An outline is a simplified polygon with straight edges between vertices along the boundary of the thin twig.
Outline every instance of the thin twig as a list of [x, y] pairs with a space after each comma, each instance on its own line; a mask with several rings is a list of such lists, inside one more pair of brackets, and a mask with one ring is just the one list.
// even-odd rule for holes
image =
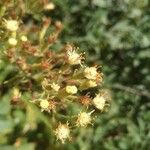
[[141, 96], [145, 96], [149, 98], [150, 98], [150, 92], [146, 90], [141, 90], [133, 88], [119, 84], [115, 84], [111, 87], [113, 88], [122, 90], [133, 94]]

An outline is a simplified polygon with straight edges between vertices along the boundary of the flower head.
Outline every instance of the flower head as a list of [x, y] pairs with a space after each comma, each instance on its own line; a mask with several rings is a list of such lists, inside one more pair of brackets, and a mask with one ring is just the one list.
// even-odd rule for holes
[[106, 101], [105, 97], [102, 95], [99, 94], [97, 95], [96, 96], [93, 100], [93, 104], [97, 109], [102, 110], [104, 109]]
[[15, 20], [5, 20], [5, 25], [8, 30], [14, 32], [15, 30], [16, 32], [19, 26], [19, 23]]
[[66, 92], [69, 94], [76, 94], [78, 90], [76, 86], [66, 86]]
[[77, 126], [85, 127], [89, 124], [91, 123], [91, 114], [93, 111], [89, 113], [83, 112], [82, 112], [78, 114], [77, 123], [76, 121]]
[[14, 88], [13, 91], [13, 98], [17, 99], [21, 97], [21, 94], [18, 88]]
[[70, 137], [70, 130], [68, 124], [62, 124], [60, 123], [55, 131], [55, 135], [57, 136], [57, 139], [61, 140], [62, 143], [64, 143], [66, 139]]
[[9, 44], [13, 46], [16, 46], [17, 44], [17, 40], [14, 38], [9, 38], [8, 41]]
[[21, 36], [21, 41], [26, 42], [28, 40], [26, 36], [24, 35]]
[[91, 106], [91, 99], [89, 95], [84, 95], [86, 96], [81, 96], [80, 99], [80, 103], [85, 106], [88, 107], [90, 104]]
[[67, 53], [67, 60], [69, 64], [74, 65], [81, 64], [81, 60], [82, 58], [80, 54], [79, 54], [74, 50], [68, 50]]
[[97, 79], [98, 75], [97, 68], [95, 67], [86, 67], [84, 70], [84, 76], [88, 79], [94, 80]]
[[60, 87], [58, 84], [54, 83], [53, 84], [52, 82], [51, 87], [54, 91], [59, 91]]
[[54, 3], [50, 2], [51, 3], [46, 4], [44, 7], [45, 10], [53, 10], [55, 7]]
[[47, 110], [49, 106], [49, 104], [48, 100], [41, 100], [40, 102], [40, 106], [42, 109], [43, 110]]

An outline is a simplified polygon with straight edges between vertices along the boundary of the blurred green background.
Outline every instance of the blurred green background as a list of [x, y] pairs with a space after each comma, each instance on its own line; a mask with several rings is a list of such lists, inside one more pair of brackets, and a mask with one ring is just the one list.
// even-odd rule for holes
[[[150, 120], [150, 95], [149, 91], [150, 81], [150, 13], [150, 4], [148, 0], [54, 0], [55, 9], [50, 12], [42, 12], [37, 9], [32, 10], [33, 4], [29, 6], [28, 14], [36, 21], [40, 21], [41, 14], [56, 20], [61, 20], [64, 25], [64, 29], [58, 42], [57, 41], [58, 46], [67, 42], [71, 42], [80, 47], [81, 50], [86, 51], [87, 62], [91, 64], [95, 63], [102, 64], [102, 68], [104, 75], [104, 87], [112, 91], [112, 102], [110, 110], [96, 118], [94, 126], [84, 129], [75, 132], [75, 136], [72, 143], [68, 142], [66, 144], [62, 145], [54, 139], [45, 125], [46, 119], [37, 112], [35, 108], [31, 109], [33, 105], [25, 110], [18, 108], [12, 109], [8, 100], [8, 95], [3, 96], [0, 101], [0, 150], [17, 150], [11, 145], [17, 144], [21, 141], [22, 145], [18, 150], [56, 150], [99, 150], [146, 150], [150, 149], [150, 128], [149, 124]], [[0, 82], [8, 75], [11, 69], [0, 62]]]

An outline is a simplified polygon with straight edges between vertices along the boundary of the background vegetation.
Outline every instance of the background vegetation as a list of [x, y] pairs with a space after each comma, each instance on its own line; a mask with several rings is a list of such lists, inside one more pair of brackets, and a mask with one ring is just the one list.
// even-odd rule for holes
[[[27, 17], [23, 18], [25, 22], [32, 18], [36, 23], [40, 23], [41, 17], [44, 15], [52, 18], [55, 20], [62, 20], [64, 27], [63, 33], [61, 34], [60, 41], [56, 42], [58, 47], [62, 44], [68, 42], [74, 43], [81, 48], [81, 50], [86, 51], [89, 64], [97, 63], [102, 64], [105, 77], [105, 88], [111, 89], [112, 95], [112, 100], [111, 109], [105, 114], [98, 117], [94, 126], [76, 132], [76, 136], [72, 143], [68, 142], [64, 145], [62, 145], [53, 138], [44, 124], [45, 118], [37, 112], [35, 108], [31, 109], [22, 110], [19, 108], [11, 108], [7, 93], [0, 98], [0, 150], [11, 150], [16, 149], [13, 147], [21, 142], [20, 150], [30, 150], [34, 149], [41, 150], [57, 149], [74, 150], [125, 150], [148, 150], [150, 146], [150, 129], [148, 125], [150, 121], [150, 105], [149, 101], [150, 95], [148, 90], [150, 82], [150, 74], [148, 66], [150, 63], [150, 16], [150, 6], [148, 0], [82, 0], [54, 0], [55, 9], [49, 12], [43, 11], [39, 9], [40, 7], [38, 3], [32, 0], [28, 6]], [[0, 82], [9, 75], [9, 70], [11, 69], [0, 62]]]

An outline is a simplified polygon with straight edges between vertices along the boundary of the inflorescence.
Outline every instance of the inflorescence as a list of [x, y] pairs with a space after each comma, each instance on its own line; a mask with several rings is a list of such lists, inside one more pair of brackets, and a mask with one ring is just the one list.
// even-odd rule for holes
[[[13, 75], [19, 79], [15, 81], [16, 83], [12, 93], [12, 104], [17, 104], [18, 101], [21, 100], [21, 96], [24, 92], [28, 92], [34, 97], [30, 101], [36, 105], [40, 108], [42, 113], [49, 114], [51, 117], [53, 113], [53, 121], [54, 133], [57, 137], [63, 144], [68, 138], [69, 140], [73, 128], [86, 127], [92, 124], [95, 116], [102, 112], [106, 110], [110, 98], [108, 93], [101, 89], [102, 84], [103, 80], [103, 75], [100, 70], [100, 67], [96, 66], [90, 66], [86, 65], [84, 53], [81, 53], [79, 48], [76, 47], [72, 44], [68, 43], [60, 48], [56, 51], [53, 47], [57, 43], [59, 35], [63, 28], [62, 22], [58, 21], [54, 22], [54, 26], [52, 20], [44, 17], [42, 25], [38, 27], [34, 24], [27, 25], [20, 21], [14, 17], [14, 19], [3, 19], [3, 31], [8, 35], [7, 42], [6, 50], [4, 51], [3, 56], [8, 59], [10, 64], [16, 67], [15, 68], [16, 75]], [[56, 29], [49, 34], [47, 33], [51, 27]], [[45, 9], [52, 9], [53, 5], [49, 4]], [[76, 110], [70, 111], [72, 107], [76, 108]]]

